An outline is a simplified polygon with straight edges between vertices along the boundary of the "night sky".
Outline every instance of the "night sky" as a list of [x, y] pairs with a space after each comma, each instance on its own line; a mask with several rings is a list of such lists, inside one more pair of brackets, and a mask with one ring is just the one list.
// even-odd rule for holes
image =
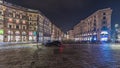
[[73, 28], [73, 26], [74, 26], [82, 20], [89, 16], [93, 13], [99, 9], [110, 8], [112, 8], [113, 12], [112, 17], [112, 24], [119, 23], [120, 23], [120, 1], [118, 0], [5, 0], [11, 3], [15, 3], [14, 4], [29, 8], [34, 9], [40, 10], [43, 14], [47, 17], [55, 24], [65, 32]]

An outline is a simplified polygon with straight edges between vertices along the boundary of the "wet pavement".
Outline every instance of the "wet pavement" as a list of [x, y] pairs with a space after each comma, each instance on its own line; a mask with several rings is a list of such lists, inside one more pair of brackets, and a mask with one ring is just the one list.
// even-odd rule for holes
[[41, 48], [39, 49], [36, 48], [36, 46], [26, 47], [18, 48], [20, 47], [14, 48], [0, 49], [0, 68], [120, 68], [120, 45], [118, 44], [67, 44], [61, 47], [47, 47], [41, 46]]

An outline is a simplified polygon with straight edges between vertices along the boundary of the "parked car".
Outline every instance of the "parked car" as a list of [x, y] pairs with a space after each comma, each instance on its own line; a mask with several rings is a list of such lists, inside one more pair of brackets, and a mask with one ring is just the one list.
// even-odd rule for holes
[[60, 47], [61, 46], [61, 42], [59, 41], [52, 41], [54, 42], [49, 42], [44, 45], [47, 46], [56, 46]]

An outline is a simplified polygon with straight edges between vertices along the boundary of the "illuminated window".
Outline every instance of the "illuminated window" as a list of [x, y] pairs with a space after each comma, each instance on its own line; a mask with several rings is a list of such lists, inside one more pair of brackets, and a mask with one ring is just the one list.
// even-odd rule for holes
[[21, 33], [18, 31], [16, 31], [15, 34], [18, 35]]
[[9, 18], [9, 22], [12, 22], [14, 20], [11, 18]]
[[108, 38], [107, 37], [103, 37], [102, 39], [101, 37], [101, 41], [108, 41]]
[[29, 32], [29, 35], [33, 35], [33, 33], [31, 32]]
[[27, 34], [24, 30], [24, 32], [22, 32], [22, 35], [26, 35]]
[[16, 23], [19, 23], [19, 20], [16, 20]]
[[15, 17], [15, 13], [13, 13], [13, 17]]
[[13, 34], [13, 31], [9, 30], [8, 29], [8, 34]]
[[4, 17], [0, 16], [0, 20], [3, 20], [3, 18]]
[[25, 22], [27, 21], [23, 21], [23, 24], [27, 23]]
[[0, 3], [3, 3], [3, 0], [0, 0]]

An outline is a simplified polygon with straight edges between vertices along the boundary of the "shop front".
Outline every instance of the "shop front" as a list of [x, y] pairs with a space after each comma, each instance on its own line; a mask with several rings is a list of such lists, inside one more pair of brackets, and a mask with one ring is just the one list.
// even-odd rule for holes
[[16, 42], [20, 42], [20, 36], [15, 36], [15, 40]]
[[101, 41], [108, 41], [109, 35], [107, 31], [102, 31], [101, 34]]
[[29, 32], [29, 41], [32, 42], [36, 42], [38, 40], [35, 38], [37, 38], [36, 35], [37, 37], [37, 33], [34, 31], [35, 32], [31, 32], [33, 31]]
[[0, 42], [3, 42], [4, 40], [4, 30], [2, 29], [0, 29]]
[[15, 38], [15, 42], [21, 42], [21, 40], [20, 31], [16, 31], [15, 34], [16, 34]]
[[29, 32], [29, 42], [32, 42], [33, 40], [33, 32]]
[[35, 30], [33, 33], [33, 41], [36, 42], [37, 42], [37, 32]]
[[8, 42], [13, 42], [14, 38], [13, 40], [13, 31], [12, 30], [8, 30], [8, 35], [7, 39], [8, 37]]
[[39, 42], [42, 43], [43, 41], [43, 33], [41, 32], [39, 32]]
[[26, 31], [22, 32], [22, 42], [27, 42], [27, 35], [26, 37], [27, 33], [25, 32]]

